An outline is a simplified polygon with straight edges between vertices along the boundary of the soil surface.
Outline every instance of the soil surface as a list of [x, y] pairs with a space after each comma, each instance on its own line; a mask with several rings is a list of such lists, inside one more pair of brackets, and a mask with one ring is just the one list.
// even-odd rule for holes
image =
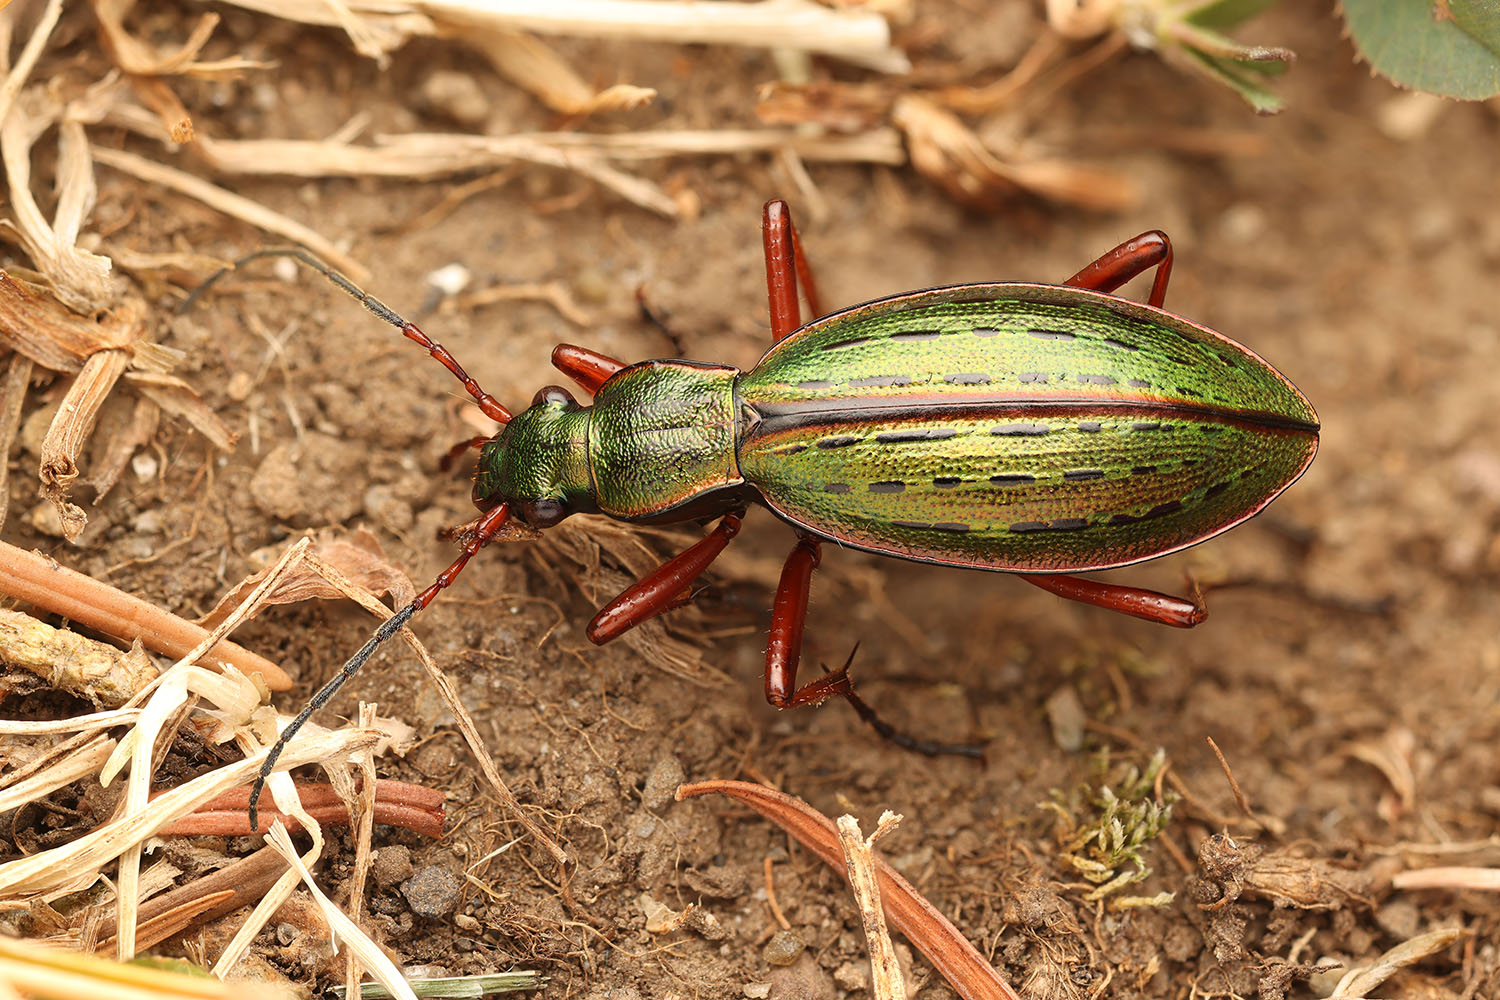
[[[771, 595], [792, 533], [759, 510], [674, 624], [676, 639], [592, 647], [582, 627], [644, 557], [629, 536], [574, 517], [544, 541], [492, 545], [414, 627], [459, 687], [515, 794], [577, 861], [561, 875], [486, 787], [408, 649], [379, 653], [323, 718], [334, 725], [363, 699], [418, 728], [423, 745], [381, 771], [448, 793], [447, 835], [438, 843], [379, 826], [376, 847], [407, 847], [413, 868], [467, 874], [456, 909], [432, 918], [393, 881], [370, 885], [371, 926], [403, 961], [460, 974], [533, 967], [553, 977], [543, 996], [613, 998], [862, 996], [870, 977], [857, 910], [840, 877], [765, 821], [723, 798], [673, 803], [675, 784], [717, 777], [767, 781], [833, 816], [852, 811], [868, 831], [885, 808], [905, 816], [880, 849], [1028, 997], [1326, 996], [1339, 972], [1304, 985], [1309, 963], [1360, 965], [1422, 931], [1461, 927], [1457, 941], [1381, 988], [1383, 996], [1500, 996], [1500, 913], [1492, 894], [1392, 890], [1390, 871], [1436, 864], [1497, 864], [1500, 808], [1500, 388], [1498, 116], [1486, 105], [1446, 104], [1412, 136], [1389, 124], [1407, 98], [1356, 64], [1328, 5], [1289, 4], [1253, 25], [1254, 38], [1296, 49], [1282, 116], [1257, 119], [1231, 95], [1145, 55], [1122, 55], [1057, 95], [988, 125], [1022, 131], [1036, 150], [1118, 169], [1143, 188], [1138, 209], [1089, 215], [1020, 197], [992, 215], [967, 211], [910, 169], [809, 164], [826, 216], [807, 208], [783, 164], [763, 155], [630, 163], [630, 168], [697, 199], [697, 217], [665, 221], [570, 173], [529, 167], [435, 221], [422, 217], [464, 181], [219, 179], [335, 239], [373, 272], [366, 286], [446, 343], [481, 384], [514, 409], [560, 377], [547, 363], [554, 343], [575, 342], [626, 360], [676, 356], [750, 367], [769, 344], [759, 216], [767, 197], [789, 197], [829, 308], [926, 285], [1001, 279], [1059, 281], [1136, 232], [1165, 229], [1178, 252], [1167, 307], [1237, 339], [1277, 366], [1314, 402], [1324, 425], [1320, 455], [1304, 478], [1255, 520], [1188, 552], [1107, 576], [1175, 593], [1201, 580], [1212, 614], [1201, 628], [1179, 632], [1058, 600], [1012, 578], [901, 563], [826, 547], [814, 584], [803, 669], [842, 664], [855, 642], [858, 690], [897, 727], [921, 735], [984, 741], [986, 762], [913, 756], [881, 740], [843, 704], [779, 714], [764, 703], [760, 676]], [[95, 505], [78, 547], [33, 527], [35, 455], [14, 449], [6, 538], [193, 618], [303, 531], [366, 528], [421, 588], [453, 557], [437, 530], [473, 517], [465, 475], [438, 471], [447, 445], [487, 431], [443, 369], [314, 275], [260, 264], [224, 279], [163, 341], [187, 353], [179, 371], [243, 437], [223, 456], [180, 421], [165, 420], [151, 449], [156, 475], [131, 474]], [[279, 63], [238, 82], [176, 86], [201, 132], [231, 138], [325, 138], [361, 114], [368, 134], [455, 129], [421, 94], [437, 70], [467, 74], [488, 101], [484, 128], [504, 134], [558, 127], [558, 117], [451, 45], [411, 44], [384, 71], [352, 54], [344, 36], [226, 10], [221, 47]], [[777, 74], [770, 56], [754, 51], [561, 41], [556, 47], [594, 80], [655, 86], [657, 103], [583, 126], [602, 130], [754, 127], [754, 88]], [[1105, 784], [1117, 790], [1160, 747], [1181, 790], [1163, 833], [1139, 852], [1151, 875], [1100, 901], [1068, 855]], [[278, 242], [186, 199], [102, 168], [96, 220], [113, 246], [234, 257]], [[993, 80], [1041, 29], [1028, 5], [924, 2], [905, 36], [918, 64]], [[235, 636], [299, 678], [277, 704], [292, 711], [366, 638], [373, 621], [346, 601], [274, 607]], [[559, 281], [587, 320], [534, 300], [442, 311], [427, 275], [450, 263], [470, 269], [473, 286]], [[321, 951], [267, 932], [260, 953], [296, 983], [333, 981]], [[716, 923], [648, 933], [648, 898], [675, 910], [698, 903]], [[914, 995], [937, 1000], [954, 994], [919, 956], [909, 963]], [[104, 66], [82, 9], [74, 43], [57, 58]], [[638, 535], [662, 559], [700, 536], [690, 527]], [[353, 859], [341, 832], [321, 874], [336, 897]], [[789, 966], [767, 896], [767, 865], [778, 906], [805, 953]], [[146, 285], [165, 325], [182, 289]], [[1255, 818], [1243, 812], [1207, 738], [1221, 749]], [[196, 8], [150, 24], [179, 37]], [[43, 385], [26, 402], [28, 420], [58, 394]], [[164, 946], [191, 955], [227, 931]], [[1112, 900], [1161, 894], [1172, 901], [1121, 909]], [[638, 286], [671, 332], [642, 320]]]

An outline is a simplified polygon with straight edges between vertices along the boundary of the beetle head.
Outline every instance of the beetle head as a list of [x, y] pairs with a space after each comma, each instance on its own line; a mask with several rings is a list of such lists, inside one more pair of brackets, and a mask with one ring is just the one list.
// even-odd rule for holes
[[523, 520], [535, 528], [551, 527], [572, 513], [595, 510], [587, 461], [588, 410], [580, 406], [564, 388], [549, 385], [537, 393], [529, 408], [518, 414], [482, 447], [474, 485], [474, 503], [484, 510], [506, 501]]

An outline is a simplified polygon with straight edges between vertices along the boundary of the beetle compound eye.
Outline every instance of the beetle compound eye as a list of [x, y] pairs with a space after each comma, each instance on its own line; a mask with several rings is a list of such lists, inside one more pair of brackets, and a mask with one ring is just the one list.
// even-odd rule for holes
[[567, 516], [568, 511], [565, 505], [558, 501], [546, 498], [522, 503], [522, 512], [527, 522], [538, 528], [545, 528], [554, 526]]
[[550, 385], [542, 388], [535, 395], [531, 403], [533, 407], [545, 404], [560, 404], [572, 407], [577, 405], [575, 399], [565, 388], [555, 385]]

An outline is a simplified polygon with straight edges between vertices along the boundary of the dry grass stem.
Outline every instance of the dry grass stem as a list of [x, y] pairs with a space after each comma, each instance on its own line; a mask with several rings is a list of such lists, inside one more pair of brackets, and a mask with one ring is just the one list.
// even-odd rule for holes
[[[64, 567], [47, 557], [0, 542], [0, 593], [129, 642], [138, 639], [150, 649], [178, 658], [203, 641], [207, 633], [203, 628], [111, 586]], [[221, 641], [209, 651], [211, 662], [234, 667], [247, 674], [259, 673], [272, 691], [287, 690], [292, 686], [291, 678], [275, 664], [229, 641]]]
[[879, 818], [876, 829], [869, 838], [862, 837], [857, 819], [851, 815], [842, 815], [837, 821], [839, 839], [843, 849], [847, 876], [859, 905], [872, 967], [872, 993], [876, 1000], [905, 1000], [905, 985], [886, 924], [874, 854], [874, 842], [891, 831], [901, 820], [901, 816], [886, 809]]
[[269, 64], [237, 57], [210, 62], [198, 61], [197, 55], [210, 39], [221, 18], [215, 13], [202, 14], [187, 39], [174, 50], [161, 51], [129, 34], [124, 25], [126, 17], [136, 5], [136, 0], [95, 0], [93, 7], [101, 36], [112, 59], [126, 73], [140, 77], [154, 77], [168, 75], [188, 75], [198, 77], [229, 77], [252, 69], [269, 68]]
[[[351, 803], [351, 824], [354, 828], [356, 851], [354, 869], [347, 885], [350, 921], [358, 926], [362, 915], [366, 885], [373, 862], [372, 840], [375, 821], [378, 790], [373, 753], [360, 754], [357, 762], [362, 782], [357, 800]], [[352, 949], [346, 959], [345, 984], [349, 993], [356, 994], [364, 971], [356, 953]], [[362, 703], [360, 707], [359, 723], [362, 728], [369, 728], [375, 718], [375, 705]], [[441, 824], [437, 832], [441, 837]]]
[[302, 860], [297, 854], [285, 826], [275, 825], [267, 839], [293, 868], [314, 898], [337, 940], [342, 940], [383, 986], [395, 996], [410, 1000], [416, 1000], [416, 996], [398, 969], [381, 948], [372, 940], [322, 892]]
[[204, 977], [117, 963], [71, 951], [48, 948], [31, 941], [0, 937], [0, 986], [15, 991], [12, 996], [86, 998], [90, 1000], [292, 1000], [291, 991], [271, 983], [226, 983]]
[[[141, 813], [122, 815], [72, 842], [0, 866], [0, 899], [10, 905], [60, 886], [95, 882], [100, 868], [121, 854], [129, 845], [142, 843], [172, 822], [194, 811], [200, 804], [254, 778], [267, 754], [263, 751], [245, 759], [213, 770], [160, 795]], [[286, 749], [276, 766], [288, 769], [359, 751], [383, 739], [380, 733], [354, 729], [319, 734], [316, 739], [294, 740]]]
[[26, 779], [15, 782], [0, 792], [0, 813], [7, 812], [43, 797], [58, 789], [96, 773], [105, 763], [116, 749], [116, 741], [97, 734], [72, 752], [63, 756], [52, 765]]
[[1461, 928], [1447, 928], [1417, 935], [1388, 950], [1369, 966], [1350, 969], [1326, 1000], [1353, 1000], [1369, 996], [1398, 971], [1446, 948], [1465, 933]]
[[199, 201], [215, 209], [256, 227], [304, 245], [357, 281], [369, 280], [369, 272], [319, 233], [252, 200], [225, 190], [195, 176], [126, 151], [94, 146], [92, 152], [94, 160], [144, 181], [162, 186]]
[[[159, 670], [138, 642], [125, 651], [67, 630], [55, 628], [21, 612], [0, 610], [0, 663], [9, 669], [19, 669], [36, 676], [47, 689], [63, 691], [88, 700], [96, 707], [114, 708], [123, 705], [159, 675]], [[62, 722], [72, 730], [88, 728], [89, 724], [70, 719]], [[16, 684], [7, 681], [0, 690], [15, 690]]]
[[1433, 889], [1476, 890], [1500, 893], [1500, 869], [1493, 868], [1451, 866], [1429, 868], [1399, 873], [1392, 877], [1392, 887], [1398, 889]]
[[598, 91], [584, 81], [553, 49], [531, 35], [522, 32], [500, 31], [459, 34], [454, 37], [482, 51], [497, 72], [535, 96], [553, 110], [575, 116], [635, 108], [655, 99], [657, 92], [650, 88], [620, 84]]
[[[123, 708], [55, 720], [27, 721], [0, 720], [0, 735], [37, 735], [102, 728], [115, 725], [133, 724], [140, 714], [140, 708]], [[0, 778], [0, 786], [5, 783]]]
[[[905, 56], [891, 45], [889, 26], [877, 12], [858, 9], [831, 9], [807, 0], [761, 0], [752, 3], [704, 4], [688, 0], [417, 0], [396, 12], [379, 0], [350, 0], [346, 8], [356, 19], [366, 41], [388, 51], [400, 45], [407, 36], [437, 34], [469, 38], [483, 33], [533, 31], [542, 34], [690, 44], [721, 44], [801, 50], [822, 54], [887, 73], [906, 73], [911, 67]], [[314, 5], [291, 0], [235, 0], [240, 6], [307, 23], [350, 26], [334, 12], [345, 5]]]
[[42, 444], [39, 476], [42, 484], [42, 494], [55, 508], [61, 521], [64, 535], [68, 540], [76, 542], [88, 521], [82, 509], [67, 500], [71, 485], [78, 475], [77, 458], [95, 423], [100, 408], [125, 370], [129, 360], [128, 354], [121, 349], [95, 352], [85, 361], [82, 369], [70, 387], [50, 426]]

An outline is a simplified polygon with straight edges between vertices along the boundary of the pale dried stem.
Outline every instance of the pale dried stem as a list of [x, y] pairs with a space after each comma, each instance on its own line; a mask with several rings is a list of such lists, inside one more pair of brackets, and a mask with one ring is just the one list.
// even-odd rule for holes
[[192, 175], [126, 151], [93, 146], [92, 153], [94, 160], [142, 180], [171, 189], [258, 228], [271, 232], [303, 245], [357, 281], [368, 281], [369, 271], [317, 232], [252, 200], [235, 194]]
[[[199, 626], [125, 592], [64, 567], [47, 557], [0, 542], [0, 593], [127, 641], [140, 640], [147, 648], [178, 658], [203, 640], [208, 633]], [[218, 664], [231, 665], [248, 674], [261, 674], [271, 691], [289, 690], [293, 680], [274, 663], [227, 640], [212, 648], [210, 660]]]
[[905, 986], [886, 923], [874, 854], [874, 842], [891, 831], [903, 817], [888, 810], [882, 813], [876, 829], [868, 839], [862, 836], [857, 819], [851, 815], [842, 815], [837, 821], [837, 827], [844, 854], [847, 876], [859, 905], [872, 965], [872, 992], [876, 1000], [905, 1000]]
[[1500, 893], [1500, 868], [1450, 866], [1428, 868], [1399, 873], [1392, 877], [1392, 887], [1398, 889], [1433, 889], [1478, 890]]
[[[373, 752], [359, 755], [357, 763], [362, 776], [362, 785], [356, 801], [351, 804], [351, 824], [355, 834], [356, 854], [354, 869], [348, 884], [349, 918], [356, 926], [360, 924], [366, 884], [373, 861], [372, 843], [377, 789]], [[346, 959], [345, 983], [348, 996], [358, 996], [358, 988], [364, 969], [355, 952], [351, 949]], [[370, 728], [374, 723], [375, 705], [361, 703], [359, 718], [360, 728]]]
[[89, 356], [64, 398], [42, 442], [39, 472], [43, 495], [55, 508], [62, 524], [64, 537], [75, 543], [85, 527], [87, 519], [82, 509], [67, 500], [71, 484], [78, 477], [77, 457], [93, 429], [99, 410], [128, 365], [129, 353], [123, 350], [102, 350]]
[[[906, 73], [911, 67], [904, 54], [891, 46], [889, 25], [877, 12], [857, 9], [833, 9], [805, 0], [762, 0], [753, 3], [709, 4], [686, 0], [418, 0], [390, 14], [391, 6], [378, 0], [355, 0], [346, 4], [367, 31], [380, 37], [387, 50], [397, 47], [410, 35], [469, 33], [527, 30], [543, 34], [693, 44], [720, 44], [811, 51], [888, 73]], [[307, 23], [344, 24], [331, 5], [306, 3], [299, 0], [234, 0], [240, 6]]]
[[[168, 824], [194, 811], [201, 803], [249, 781], [257, 774], [267, 754], [264, 750], [244, 759], [214, 770], [170, 790], [153, 799], [149, 811], [121, 816], [69, 843], [0, 866], [0, 898], [12, 903], [82, 878], [91, 883], [102, 866], [120, 855], [127, 846], [144, 842]], [[293, 768], [333, 756], [356, 752], [381, 740], [381, 733], [351, 729], [321, 735], [316, 739], [292, 741], [276, 764], [280, 768]]]
[[9, 812], [67, 785], [96, 773], [100, 769], [116, 747], [116, 741], [101, 735], [95, 735], [79, 748], [65, 755], [52, 766], [28, 778], [10, 785], [0, 792], [0, 813]]

